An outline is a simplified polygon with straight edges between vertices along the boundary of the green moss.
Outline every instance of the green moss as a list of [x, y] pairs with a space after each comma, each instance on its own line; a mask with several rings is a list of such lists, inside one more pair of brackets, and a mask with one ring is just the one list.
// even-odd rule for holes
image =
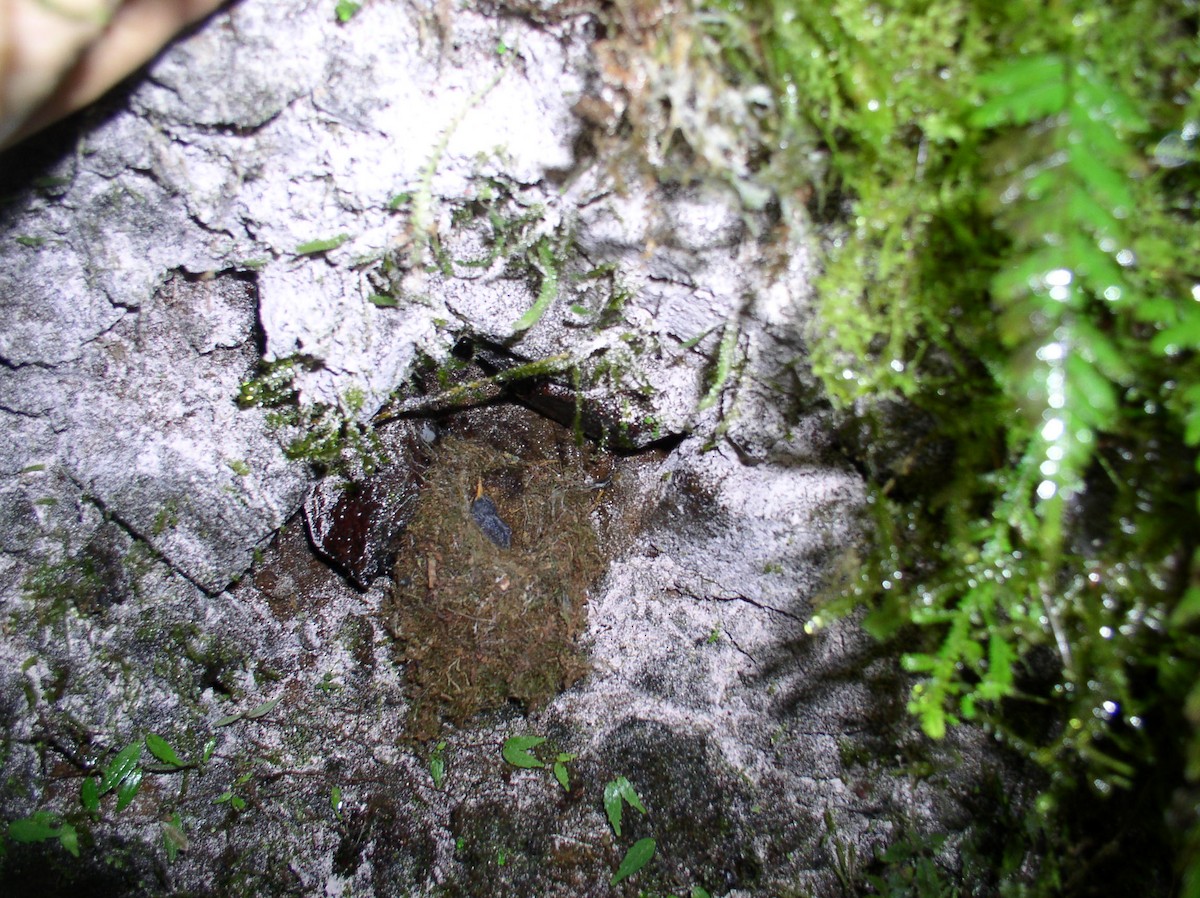
[[[848, 421], [848, 452], [870, 477], [873, 544], [830, 591], [836, 600], [813, 621], [864, 603], [873, 609], [866, 626], [882, 638], [904, 630], [908, 667], [918, 681], [909, 705], [931, 737], [964, 720], [984, 721], [1013, 746], [1047, 766], [1062, 808], [1088, 789], [1144, 788], [1157, 762], [1200, 781], [1200, 604], [1196, 459], [1200, 438], [1200, 316], [1195, 300], [1200, 238], [1194, 199], [1200, 186], [1195, 144], [1200, 118], [1195, 10], [1183, 4], [1066, 2], [1033, 11], [1026, 4], [852, 0], [800, 5], [782, 0], [717, 0], [695, 15], [688, 65], [674, 67], [629, 103], [630, 138], [676, 151], [656, 161], [663, 176], [716, 177], [735, 185], [752, 206], [771, 196], [785, 224], [815, 222], [826, 243], [809, 340], [811, 368]], [[630, 26], [608, 33], [629, 55], [626, 70], [662, 68], [678, 46], [649, 40]], [[1192, 839], [1192, 889], [1200, 888], [1199, 828]], [[679, 94], [700, 95], [686, 112], [667, 105]], [[1187, 733], [1187, 758], [1177, 757], [1179, 732]], [[740, 135], [722, 151], [716, 136]]]

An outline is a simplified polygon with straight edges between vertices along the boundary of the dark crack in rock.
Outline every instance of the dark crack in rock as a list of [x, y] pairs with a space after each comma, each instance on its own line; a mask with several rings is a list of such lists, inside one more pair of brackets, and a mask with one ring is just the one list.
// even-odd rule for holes
[[386, 574], [394, 562], [399, 539], [415, 511], [422, 471], [429, 461], [425, 444], [420, 440], [418, 426], [404, 420], [380, 432], [381, 450], [387, 461], [380, 470], [360, 480], [348, 482], [335, 478], [326, 478], [315, 485], [304, 504], [304, 520], [314, 549], [361, 589], [367, 589], [375, 578]]

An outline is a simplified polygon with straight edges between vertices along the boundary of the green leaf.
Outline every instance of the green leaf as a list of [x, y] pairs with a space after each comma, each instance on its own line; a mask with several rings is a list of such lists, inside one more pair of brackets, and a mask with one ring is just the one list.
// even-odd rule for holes
[[606, 815], [616, 835], [621, 836], [621, 824], [623, 803], [627, 803], [643, 814], [647, 813], [646, 809], [635, 789], [625, 776], [621, 775], [605, 785], [603, 799]]
[[1111, 425], [1117, 410], [1117, 394], [1112, 383], [1081, 355], [1075, 353], [1068, 356], [1065, 365], [1068, 388], [1072, 394], [1068, 411], [1098, 430]]
[[242, 719], [244, 715], [240, 712], [234, 714], [223, 716], [212, 725], [216, 728], [224, 727], [232, 724]]
[[538, 322], [554, 300], [558, 294], [558, 268], [549, 239], [543, 239], [538, 245], [538, 265], [543, 277], [538, 296], [533, 306], [512, 325], [513, 331], [520, 332], [528, 329]]
[[446, 763], [445, 758], [439, 754], [434, 756], [430, 759], [429, 766], [430, 774], [436, 789], [441, 789], [445, 781], [446, 771]]
[[298, 245], [294, 251], [296, 255], [314, 255], [330, 251], [339, 247], [352, 238], [348, 234], [342, 233], [330, 238], [313, 240]]
[[201, 758], [202, 763], [206, 763], [212, 756], [215, 750], [217, 743], [216, 737], [210, 737], [205, 743], [203, 747]]
[[60, 845], [73, 856], [79, 858], [78, 835], [76, 829], [71, 823], [63, 822], [59, 836]]
[[407, 205], [412, 202], [413, 196], [411, 192], [403, 192], [392, 196], [388, 203], [388, 209], [393, 210], [397, 210]]
[[98, 782], [96, 778], [89, 776], [82, 781], [80, 789], [80, 802], [82, 807], [90, 813], [95, 813], [99, 810], [100, 796]]
[[372, 293], [367, 298], [369, 302], [378, 307], [385, 308], [393, 308], [398, 306], [398, 300], [394, 297], [384, 294]]
[[544, 764], [529, 752], [546, 741], [545, 737], [535, 736], [517, 736], [509, 739], [503, 744], [502, 753], [504, 760], [514, 766], [525, 769], [542, 768]]
[[976, 82], [982, 91], [989, 94], [1008, 94], [1032, 88], [1049, 81], [1064, 81], [1066, 74], [1066, 67], [1062, 58], [1054, 54], [1018, 57], [1005, 62], [978, 76]]
[[120, 812], [131, 803], [138, 793], [144, 775], [140, 768], [136, 768], [121, 780], [117, 787], [117, 803], [114, 810]]
[[189, 846], [189, 841], [184, 831], [180, 815], [177, 811], [170, 821], [162, 822], [162, 839], [169, 863], [173, 863], [180, 851], [186, 851]]
[[721, 341], [718, 347], [716, 364], [712, 380], [708, 390], [697, 406], [698, 411], [704, 411], [715, 405], [732, 369], [734, 354], [739, 336], [739, 329], [735, 321], [730, 321], [725, 324]]
[[340, 819], [341, 815], [343, 796], [342, 791], [338, 785], [333, 785], [330, 791], [330, 805], [336, 816]]
[[635, 789], [629, 781], [623, 776], [618, 776], [615, 781], [621, 796], [625, 801], [644, 815], [647, 811]]
[[1150, 126], [1137, 107], [1124, 93], [1108, 82], [1090, 66], [1082, 65], [1076, 68], [1078, 77], [1074, 85], [1074, 101], [1085, 108], [1093, 121], [1101, 122], [1107, 127], [1118, 126], [1129, 131], [1140, 132], [1147, 130]]
[[117, 754], [103, 772], [98, 792], [103, 795], [115, 788], [135, 770], [140, 760], [142, 748], [141, 743], [133, 743]]
[[607, 818], [616, 836], [621, 837], [621, 821], [623, 809], [623, 803], [618, 784], [615, 780], [605, 785], [603, 796], [603, 802]]
[[256, 706], [244, 714], [246, 719], [259, 719], [272, 711], [282, 700], [282, 695], [280, 697], [273, 699]]
[[653, 857], [656, 849], [656, 840], [652, 838], [643, 838], [633, 844], [627, 852], [616, 872], [610, 880], [610, 886], [618, 883], [642, 869]]
[[989, 99], [971, 113], [967, 121], [975, 127], [988, 128], [1003, 124], [1025, 124], [1061, 112], [1065, 107], [1068, 97], [1065, 65], [1061, 58], [1053, 55], [1016, 59], [976, 78], [977, 85]]
[[1126, 174], [1110, 167], [1095, 154], [1090, 147], [1079, 141], [1070, 146], [1068, 153], [1071, 171], [1081, 180], [1083, 187], [1116, 212], [1123, 209], [1126, 214], [1134, 209], [1135, 202]]
[[353, 0], [338, 0], [335, 9], [335, 14], [339, 23], [346, 23], [351, 19], [360, 11], [362, 7], [361, 3], [353, 2]]
[[145, 740], [146, 746], [154, 757], [166, 764], [176, 767], [184, 767], [185, 763], [166, 740], [154, 733], [148, 733]]
[[25, 843], [32, 843], [58, 837], [60, 833], [60, 828], [52, 823], [53, 818], [47, 811], [38, 811], [28, 817], [15, 820], [8, 824], [8, 836], [16, 842]]
[[46, 238], [42, 237], [24, 236], [18, 236], [14, 238], [18, 244], [32, 248], [39, 248], [46, 243]]
[[564, 752], [558, 754], [553, 766], [553, 772], [555, 777], [563, 789], [569, 791], [569, 776], [566, 764], [575, 759], [576, 755]]

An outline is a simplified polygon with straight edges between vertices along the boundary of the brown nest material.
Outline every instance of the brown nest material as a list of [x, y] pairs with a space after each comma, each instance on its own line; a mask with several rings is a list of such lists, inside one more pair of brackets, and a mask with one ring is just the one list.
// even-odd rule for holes
[[[510, 445], [520, 456], [499, 447], [507, 427], [493, 428], [490, 442], [454, 436], [445, 438], [426, 473], [416, 514], [407, 529], [396, 570], [396, 585], [386, 616], [405, 669], [410, 702], [409, 737], [417, 740], [435, 737], [443, 718], [459, 724], [477, 712], [516, 702], [527, 708], [539, 706], [586, 674], [589, 665], [576, 642], [585, 625], [587, 591], [604, 567], [591, 514], [598, 495], [592, 484], [599, 451], [575, 445], [568, 430], [526, 411], [513, 412]], [[510, 539], [497, 538], [498, 526], [508, 526]]]

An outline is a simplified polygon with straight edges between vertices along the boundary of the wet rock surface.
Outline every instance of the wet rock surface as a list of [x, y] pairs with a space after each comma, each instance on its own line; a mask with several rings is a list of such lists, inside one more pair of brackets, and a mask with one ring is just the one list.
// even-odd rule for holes
[[422, 435], [420, 427], [410, 422], [396, 422], [376, 431], [378, 439], [372, 445], [372, 471], [354, 479], [336, 476], [324, 478], [316, 483], [305, 500], [303, 510], [306, 529], [315, 551], [359, 587], [366, 590], [376, 578], [390, 573], [403, 531], [411, 520], [417, 503], [422, 472], [429, 463], [429, 446]]
[[[592, 15], [569, 4], [520, 15], [373, 2], [342, 27], [324, 4], [243, 0], [174, 46], [100, 114], [68, 122], [17, 152], [0, 217], [0, 421], [9, 437], [0, 448], [0, 812], [8, 821], [42, 812], [52, 834], [31, 845], [10, 841], [0, 866], [6, 894], [219, 895], [681, 895], [698, 886], [715, 896], [841, 895], [845, 861], [912, 834], [949, 834], [938, 859], [953, 869], [985, 794], [1008, 795], [984, 808], [997, 816], [1023, 801], [1007, 760], [977, 731], [931, 745], [904, 714], [905, 676], [849, 621], [806, 634], [812, 603], [859, 536], [863, 484], [839, 452], [803, 362], [809, 248], [771, 246], [768, 216], [745, 212], [721, 185], [617, 183], [607, 160], [589, 158], [575, 108], [594, 73]], [[530, 618], [517, 637], [554, 623], [565, 664], [539, 690], [512, 688], [466, 711], [441, 703], [448, 656], [410, 651], [415, 612], [470, 612], [428, 600], [456, 575], [452, 556], [418, 545], [420, 564], [400, 574], [427, 473], [422, 417], [458, 415], [460, 452], [492, 459], [454, 474], [455, 535], [475, 541], [465, 559], [492, 564], [568, 532], [546, 508], [521, 504], [541, 471], [571, 472], [586, 502], [574, 524], [594, 536], [586, 578], [546, 559], [528, 566]], [[377, 412], [435, 394], [412, 386], [419, 369], [453, 402], [379, 424], [393, 463], [367, 471], [361, 454]], [[140, 744], [140, 787], [125, 801], [114, 786], [86, 807], [80, 783], [107, 780], [122, 749]], [[645, 815], [627, 807], [619, 836], [604, 813], [604, 786], [623, 775], [644, 799]], [[462, 374], [461, 342], [498, 348], [532, 377], [506, 380], [497, 364]], [[486, 497], [512, 532], [508, 550], [489, 542], [470, 513], [473, 499]], [[627, 882], [609, 884], [627, 849], [642, 836], [658, 840], [654, 859]], [[539, 767], [516, 768], [501, 753], [512, 736], [540, 736]], [[477, 637], [473, 623], [456, 638], [476, 654], [472, 675], [508, 649]], [[314, 463], [304, 427], [354, 442]], [[618, 453], [602, 462], [576, 445], [575, 424]], [[428, 266], [412, 263], [420, 224], [442, 253]], [[259, 363], [293, 359], [295, 379], [273, 385]], [[147, 734], [165, 739], [182, 764], [153, 756]], [[488, 387], [479, 397], [452, 393], [463, 377]], [[67, 824], [78, 837], [78, 860], [59, 841]], [[548, 281], [559, 292], [531, 317]]]

